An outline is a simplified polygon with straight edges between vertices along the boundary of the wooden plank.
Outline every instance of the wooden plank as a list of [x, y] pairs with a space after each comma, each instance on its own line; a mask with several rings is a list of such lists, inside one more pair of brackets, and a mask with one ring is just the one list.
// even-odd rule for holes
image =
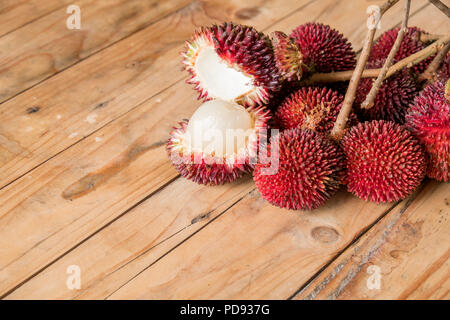
[[[233, 20], [250, 24], [260, 29], [273, 23], [294, 10], [289, 6], [290, 0], [253, 0], [243, 3], [237, 0], [224, 2], [215, 0], [206, 2], [198, 1], [140, 31], [112, 46], [96, 54], [12, 99], [0, 105], [0, 188], [6, 185], [101, 127], [132, 109], [149, 98], [186, 76], [181, 70], [179, 52], [184, 48], [184, 43], [198, 26], [211, 24], [216, 21]], [[251, 10], [248, 8], [258, 8], [264, 3], [264, 8]], [[297, 3], [299, 7], [308, 0]]]
[[329, 259], [352, 241], [355, 236], [369, 224], [375, 221], [382, 211], [389, 209], [389, 205], [378, 205], [362, 201], [345, 192], [341, 192], [324, 206], [314, 212], [291, 212], [271, 206], [255, 191], [241, 201], [194, 236], [183, 243], [130, 281], [109, 297], [113, 299], [211, 299], [285, 299], [296, 290], [298, 284], [306, 281]]
[[6, 100], [75, 63], [149, 25], [168, 14], [187, 5], [191, 0], [181, 0], [164, 1], [152, 0], [148, 1], [132, 0], [110, 0], [106, 1], [84, 0], [70, 2], [80, 7], [81, 17], [81, 30], [71, 30], [66, 27], [66, 20], [68, 16], [65, 6], [5, 36], [0, 38], [0, 52], [4, 53], [0, 56], [0, 103]]
[[[190, 116], [199, 103], [195, 98], [197, 94], [188, 86], [181, 81], [137, 108], [111, 125], [103, 128], [91, 136], [0, 191], [0, 295], [9, 291], [84, 239], [156, 190], [173, 180], [178, 175], [168, 161], [164, 146], [171, 126], [179, 119]], [[248, 2], [243, 7], [227, 2], [225, 7], [209, 2], [204, 6], [195, 4], [153, 25], [145, 34], [138, 35], [143, 42], [146, 51], [140, 54], [148, 56], [151, 49], [155, 53], [160, 52], [162, 60], [149, 71], [143, 67], [147, 77], [160, 75], [158, 84], [172, 82], [174, 72], [179, 64], [179, 46], [197, 25], [210, 24], [222, 15], [221, 20], [227, 20], [241, 13], [240, 9], [247, 8]], [[107, 80], [116, 88], [124, 87], [129, 90], [106, 107], [81, 111], [88, 115], [93, 112], [98, 115], [97, 124], [101, 116], [108, 117], [112, 105], [118, 107], [134, 99], [129, 95], [136, 94], [143, 100], [145, 96], [144, 88], [149, 82], [136, 75], [135, 71], [130, 71], [123, 83], [101, 77], [94, 82]], [[273, 11], [281, 16], [281, 10], [293, 10], [279, 5], [284, 2], [273, 1], [258, 15], [248, 19], [251, 24], [262, 25], [272, 23], [275, 18], [269, 18], [272, 7], [279, 9]], [[138, 57], [131, 55], [129, 44], [121, 46], [122, 56], [132, 56], [129, 60], [115, 56], [118, 50], [112, 50], [110, 59], [118, 59], [117, 68], [121, 69]], [[148, 44], [149, 33], [155, 39], [173, 30], [171, 38], [168, 53], [158, 51], [166, 44]], [[65, 117], [67, 126], [73, 126], [78, 116]], [[95, 85], [85, 78], [85, 83], [78, 90], [84, 90]], [[74, 125], [86, 126], [87, 122], [83, 119]], [[39, 116], [53, 118], [57, 115], [51, 110], [52, 115]], [[67, 140], [69, 132], [58, 138]], [[70, 74], [79, 74], [74, 67]], [[109, 64], [103, 63], [104, 73]], [[61, 123], [56, 129], [58, 130], [65, 125]], [[141, 88], [131, 87], [127, 82]], [[74, 132], [82, 132], [79, 127]], [[297, 5], [308, 3], [304, 1]]]
[[450, 185], [431, 181], [413, 202], [404, 201], [388, 214], [357, 242], [350, 247], [342, 254], [303, 290], [294, 298], [299, 299], [448, 299], [450, 287], [450, 232], [450, 197]]
[[[151, 250], [140, 257], [141, 251], [133, 252], [128, 255], [123, 255], [120, 264], [115, 262], [111, 265], [107, 258], [104, 258], [102, 252], [103, 248], [96, 245], [97, 240], [89, 240], [82, 244], [70, 254], [66, 256], [39, 276], [18, 289], [14, 294], [17, 296], [25, 296], [32, 295], [32, 292], [44, 292], [36, 288], [42, 287], [44, 291], [46, 286], [41, 285], [52, 280], [56, 275], [60, 275], [61, 266], [76, 262], [80, 256], [84, 257], [89, 256], [89, 260], [100, 269], [94, 269], [87, 267], [89, 273], [86, 275], [89, 285], [89, 289], [84, 289], [82, 293], [78, 292], [68, 292], [63, 283], [56, 281], [55, 287], [51, 286], [49, 291], [45, 291], [48, 296], [59, 297], [73, 297], [79, 295], [82, 297], [105, 297], [110, 293], [144, 268], [159, 258], [162, 253], [169, 250], [183, 239], [192, 233], [182, 233], [183, 238], [173, 238], [174, 241], [166, 241], [163, 246], [157, 249], [156, 253]], [[173, 120], [181, 118], [183, 112], [192, 112], [194, 106], [186, 106], [181, 111], [176, 102], [177, 100], [189, 93], [193, 95], [194, 93], [182, 83], [169, 92], [167, 92], [167, 97], [173, 98], [168, 100], [165, 95], [162, 99], [161, 108], [156, 110], [143, 106], [133, 111], [137, 118], [142, 118], [156, 116], [162, 116], [163, 112], [157, 110], [164, 110], [169, 113], [163, 116], [168, 126]], [[327, 2], [322, 1], [320, 6], [307, 6], [303, 10], [299, 11], [287, 19], [275, 25], [270, 29], [277, 29], [288, 30], [294, 27], [301, 21], [305, 21], [316, 13], [324, 19], [328, 19], [325, 13], [332, 12], [332, 16], [340, 17], [334, 10], [333, 1]], [[96, 211], [97, 206], [106, 206], [105, 202], [111, 202], [111, 196], [114, 200], [113, 192], [121, 192], [117, 190], [129, 189], [127, 184], [131, 182], [127, 180], [127, 182], [123, 184], [115, 186], [108, 186], [108, 183], [97, 191], [74, 200], [74, 202], [82, 201], [88, 197], [88, 201]], [[150, 181], [155, 178], [154, 174], [151, 167], [138, 166], [131, 162], [128, 173], [137, 176], [146, 176]], [[154, 166], [159, 165], [167, 164], [166, 156], [162, 147], [152, 156], [155, 161]], [[152, 136], [157, 136], [162, 132], [161, 136], [167, 135], [168, 127], [159, 127], [160, 119], [155, 119], [152, 129]], [[74, 181], [84, 176], [81, 174], [72, 174], [62, 177], [60, 181]], [[43, 166], [50, 172], [54, 172], [57, 177], [60, 173], [48, 164], [55, 163], [53, 159]], [[100, 237], [110, 238], [109, 234], [113, 229], [106, 228], [97, 234]], [[197, 191], [190, 183], [186, 181], [185, 189], [191, 193], [191, 195], [195, 195]], [[154, 214], [166, 213], [166, 207], [154, 206]], [[349, 34], [353, 30], [357, 30], [356, 25], [364, 22], [364, 16], [360, 16], [361, 21], [355, 21], [355, 26], [346, 30]], [[40, 255], [33, 257], [33, 254], [27, 254], [34, 259], [25, 259], [27, 265], [40, 258]], [[136, 131], [140, 124], [133, 125], [131, 121], [125, 122], [127, 126], [131, 126], [130, 130]], [[112, 159], [111, 153], [100, 150], [98, 154], [104, 155], [105, 159]], [[126, 264], [130, 258], [130, 254], [133, 257], [140, 256], [131, 263]], [[120, 179], [113, 180], [115, 182], [120, 181], [126, 177], [119, 172]], [[92, 154], [91, 159], [98, 153], [89, 150], [85, 153]], [[103, 195], [105, 187], [109, 188], [112, 192]], [[36, 187], [36, 190], [41, 189], [45, 190], [47, 186], [41, 185]], [[90, 142], [83, 142], [84, 146], [80, 149], [88, 148]], [[71, 237], [68, 241], [78, 241], [72, 233]], [[49, 241], [52, 245], [60, 245], [60, 239], [54, 243]], [[72, 210], [79, 210], [72, 207], [71, 211], [73, 215], [79, 214]], [[48, 260], [48, 256], [41, 260], [38, 264]], [[20, 274], [24, 271], [17, 267], [11, 270], [17, 269]], [[61, 161], [71, 157], [65, 154]], [[86, 172], [95, 171], [95, 167], [85, 171]], [[349, 9], [345, 6], [341, 8], [345, 12]], [[387, 208], [382, 206], [379, 210], [382, 212]], [[16, 211], [15, 215], [20, 215], [21, 209]], [[348, 19], [342, 14], [340, 14], [341, 19]], [[125, 147], [114, 147], [114, 149], [122, 149]], [[115, 268], [119, 269], [115, 272], [110, 272]], [[135, 210], [142, 210], [140, 205]], [[140, 225], [140, 220], [137, 220], [136, 224]], [[122, 217], [117, 223], [121, 224]], [[201, 216], [202, 211], [196, 213]], [[117, 127], [125, 125], [120, 123]], [[104, 209], [100, 208], [98, 214]], [[48, 247], [51, 245], [47, 244], [43, 247]], [[155, 101], [160, 98], [156, 98], [151, 101]], [[109, 148], [113, 149], [113, 143]], [[35, 171], [41, 172], [41, 168]], [[70, 182], [66, 182], [66, 185], [70, 185]], [[125, 230], [128, 226], [122, 226]], [[182, 98], [187, 101], [191, 99]], [[339, 19], [335, 19], [337, 24]], [[105, 130], [111, 126], [106, 126]], [[47, 194], [44, 190], [42, 194]], [[123, 263], [127, 267], [122, 267]], [[73, 154], [68, 151], [69, 155]], [[27, 199], [26, 195], [23, 199]], [[57, 205], [65, 205], [63, 203]]]
[[[212, 188], [195, 184], [180, 178], [153, 196], [147, 201], [113, 223], [102, 232], [95, 235], [73, 251], [34, 278], [9, 295], [6, 299], [12, 299], [30, 297], [52, 299], [88, 299], [105, 297], [124, 284], [124, 279], [128, 279], [165, 254], [167, 249], [173, 247], [184, 239], [196, 232], [254, 188], [250, 176], [232, 184], [232, 189], [228, 186], [220, 186]], [[82, 275], [82, 290], [68, 290], [66, 285], [67, 275], [66, 270], [69, 265], [79, 265]], [[42, 286], [43, 281], [48, 283]]]
[[40, 0], [2, 0], [0, 4], [0, 21], [2, 22], [0, 25], [0, 37], [8, 33], [49, 13], [70, 3], [73, 3], [73, 0], [48, 0], [44, 1]]

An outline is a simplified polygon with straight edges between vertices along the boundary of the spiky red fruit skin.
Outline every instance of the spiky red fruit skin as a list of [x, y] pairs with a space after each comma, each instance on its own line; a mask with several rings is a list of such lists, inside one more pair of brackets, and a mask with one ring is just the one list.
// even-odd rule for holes
[[379, 203], [397, 201], [405, 198], [413, 192], [420, 184], [425, 175], [426, 167], [426, 161], [425, 154], [418, 140], [407, 130], [402, 126], [395, 123], [381, 120], [361, 123], [349, 130], [340, 142], [347, 160], [347, 175], [346, 179], [348, 190], [363, 200], [367, 200]]
[[445, 82], [441, 80], [427, 86], [416, 99], [406, 116], [406, 126], [419, 140], [424, 146], [428, 156], [429, 162], [427, 173], [428, 177], [441, 181], [450, 181], [450, 103], [445, 97]]
[[[370, 78], [365, 78], [361, 79], [357, 89], [354, 104], [354, 108], [361, 121], [374, 120], [382, 120], [393, 121], [402, 125], [405, 120], [405, 115], [411, 103], [419, 92], [419, 88], [412, 77], [407, 70], [401, 70], [384, 81], [380, 87], [379, 91], [375, 98], [373, 106], [369, 109], [364, 109], [359, 106], [363, 103], [373, 84], [374, 79]], [[383, 61], [379, 60], [367, 63], [367, 68], [379, 68], [383, 66]]]
[[[405, 33], [398, 51], [394, 57], [394, 63], [399, 61], [423, 49], [427, 46], [427, 43], [420, 41], [420, 34], [427, 34], [426, 32], [416, 27], [408, 27], [407, 33]], [[400, 27], [398, 27], [393, 29], [389, 30], [384, 33], [377, 39], [370, 52], [369, 61], [381, 60], [384, 61], [387, 57], [397, 37]], [[417, 73], [423, 72], [431, 61], [433, 57], [430, 57], [412, 67], [412, 70]]]
[[166, 150], [171, 161], [178, 172], [184, 177], [197, 183], [207, 185], [219, 185], [235, 181], [245, 174], [252, 172], [255, 166], [255, 159], [258, 152], [259, 144], [267, 142], [267, 124], [270, 119], [270, 112], [263, 107], [254, 108], [250, 107], [246, 109], [252, 114], [254, 121], [254, 134], [248, 139], [247, 146], [247, 152], [244, 154], [238, 154], [233, 160], [220, 158], [211, 155], [200, 153], [191, 153], [185, 154], [180, 146], [182, 145], [181, 141], [186, 131], [189, 121], [186, 119], [178, 123], [179, 127], [173, 127], [166, 145]]
[[326, 73], [336, 71], [342, 71], [354, 69], [356, 62], [356, 55], [352, 48], [351, 44], [341, 33], [327, 25], [319, 23], [308, 23], [299, 26], [293, 30], [290, 36], [295, 39], [300, 50], [303, 56], [303, 63], [309, 68], [304, 71]]
[[[333, 195], [337, 192], [345, 176], [345, 161], [342, 151], [332, 141], [313, 131], [298, 128], [284, 131], [279, 134], [279, 150], [271, 150], [279, 160], [278, 172], [272, 175], [265, 175], [262, 170], [269, 168], [271, 164], [257, 163], [253, 175], [255, 183], [262, 197], [273, 205], [283, 208], [297, 210], [312, 210], [320, 206]], [[270, 139], [272, 147], [277, 136]]]
[[[214, 46], [217, 53], [228, 65], [232, 66], [236, 65], [245, 73], [254, 77], [254, 81], [257, 86], [262, 86], [264, 89], [260, 96], [254, 99], [245, 99], [240, 103], [250, 106], [255, 106], [264, 104], [268, 101], [272, 94], [280, 88], [281, 82], [281, 76], [276, 65], [274, 53], [269, 37], [249, 26], [228, 22], [218, 25], [214, 25], [211, 27], [204, 27], [196, 31], [190, 43], [195, 43], [196, 38], [203, 36], [209, 39]], [[199, 93], [199, 99], [210, 100], [211, 98], [206, 90], [200, 87], [195, 74], [192, 69], [186, 68], [191, 75], [187, 82], [195, 85]], [[188, 41], [186, 49], [182, 54], [186, 56], [190, 50]]]
[[[305, 129], [310, 129], [322, 133], [330, 133], [333, 127], [342, 106], [343, 96], [337, 92], [325, 87], [302, 87], [285, 99], [275, 113], [274, 117], [274, 121], [282, 129], [290, 129], [298, 127]], [[348, 126], [354, 125], [357, 121], [355, 114], [350, 113]]]
[[280, 31], [274, 31], [272, 35], [271, 39], [275, 56], [276, 64], [278, 69], [281, 76], [284, 80], [292, 81], [296, 81], [300, 80], [303, 72], [303, 60], [302, 55], [294, 39], [290, 38], [284, 33]]
[[195, 154], [184, 155], [178, 154], [173, 151], [173, 144], [172, 139], [179, 133], [184, 133], [188, 125], [189, 121], [186, 119], [179, 123], [179, 127], [174, 127], [172, 132], [170, 134], [171, 138], [167, 142], [166, 148], [170, 158], [174, 166], [180, 175], [199, 184], [212, 185], [219, 185], [235, 181], [246, 173], [250, 172], [252, 170], [252, 166], [247, 163], [237, 164], [231, 167], [227, 166], [223, 163], [214, 163], [214, 159], [202, 159], [196, 162], [194, 160]]

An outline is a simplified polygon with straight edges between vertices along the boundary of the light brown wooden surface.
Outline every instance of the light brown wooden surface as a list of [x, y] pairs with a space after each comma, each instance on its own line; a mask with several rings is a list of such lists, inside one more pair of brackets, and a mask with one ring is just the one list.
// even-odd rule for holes
[[170, 1], [110, 0], [106, 1], [86, 0], [72, 1], [69, 4], [79, 6], [82, 13], [82, 30], [71, 30], [66, 27], [65, 19], [69, 16], [64, 9], [57, 10], [0, 38], [0, 52], [4, 52], [0, 58], [1, 69], [0, 74], [0, 102], [8, 99], [49, 77], [82, 60], [100, 50], [154, 23], [169, 14], [189, 4], [190, 0], [174, 0]]
[[[190, 116], [199, 104], [196, 93], [184, 81], [186, 74], [181, 71], [179, 52], [196, 27], [214, 22], [231, 20], [252, 25], [264, 31], [281, 30], [287, 32], [306, 21], [321, 21], [339, 29], [358, 50], [365, 34], [365, 9], [370, 4], [379, 4], [383, 1], [286, 1], [149, 1], [156, 6], [122, 1], [107, 2], [86, 0], [81, 7], [86, 9], [86, 30], [82, 46], [76, 46], [78, 31], [65, 30], [65, 6], [54, 10], [42, 7], [41, 16], [30, 22], [26, 20], [0, 38], [0, 48], [15, 48], [0, 57], [0, 82], [8, 100], [0, 104], [0, 210], [0, 295], [9, 299], [38, 298], [80, 299], [129, 298], [317, 298], [448, 298], [448, 233], [448, 184], [427, 182], [421, 190], [400, 204], [378, 205], [361, 201], [343, 190], [322, 208], [311, 213], [286, 211], [270, 206], [260, 198], [250, 177], [222, 187], [200, 186], [179, 177], [168, 161], [164, 145], [171, 127], [179, 120]], [[436, 33], [450, 29], [449, 20], [424, 0], [412, 2], [410, 23]], [[365, 282], [370, 275], [366, 272], [368, 264], [378, 264], [382, 271], [382, 290], [367, 293]], [[66, 268], [71, 265], [81, 266], [82, 289], [68, 291]], [[402, 7], [396, 6], [383, 17], [381, 32], [400, 23]], [[38, 61], [28, 70], [31, 56], [50, 55], [54, 69]], [[403, 225], [412, 225], [423, 220], [420, 237], [413, 238]], [[42, 33], [58, 21], [62, 24], [50, 33]], [[369, 249], [375, 246], [386, 253], [374, 255]], [[15, 14], [0, 7], [0, 17]], [[352, 259], [355, 249], [362, 261]], [[435, 250], [428, 252], [426, 248], [437, 243]], [[398, 252], [397, 261], [389, 253]], [[28, 39], [26, 47], [20, 39]], [[345, 269], [337, 270], [345, 261]]]
[[[433, 182], [427, 184], [413, 201], [409, 199], [404, 201], [390, 212], [360, 239], [349, 248], [329, 266], [306, 288], [295, 297], [299, 299], [347, 299], [351, 298], [362, 299], [449, 299], [450, 253], [448, 246], [450, 242], [450, 185]], [[380, 269], [380, 286], [368, 288], [367, 283], [371, 265]]]
[[2, 20], [0, 27], [0, 37], [38, 19], [53, 11], [68, 5], [68, 4], [73, 3], [71, 0], [48, 0], [44, 1], [40, 0], [2, 0], [0, 4], [0, 13]]

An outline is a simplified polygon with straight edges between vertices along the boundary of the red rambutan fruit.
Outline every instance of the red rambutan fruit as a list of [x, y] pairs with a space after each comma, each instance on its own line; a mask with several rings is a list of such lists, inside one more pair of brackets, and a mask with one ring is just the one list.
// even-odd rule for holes
[[[333, 127], [342, 105], [343, 100], [343, 96], [335, 91], [324, 87], [302, 87], [284, 100], [275, 113], [274, 122], [282, 129], [290, 129], [298, 127], [305, 129], [310, 129], [322, 133], [330, 133]], [[354, 125], [357, 121], [355, 114], [351, 113], [349, 117], [349, 126]]]
[[341, 33], [327, 25], [319, 23], [308, 23], [299, 26], [293, 30], [290, 36], [295, 39], [300, 50], [303, 56], [303, 62], [308, 68], [304, 71], [326, 73], [336, 71], [342, 71], [354, 69], [356, 65], [356, 55], [352, 48], [351, 44]]
[[257, 31], [252, 27], [231, 23], [225, 23], [221, 25], [214, 25], [208, 28], [204, 27], [196, 31], [191, 41], [186, 42], [186, 49], [182, 54], [184, 58], [183, 62], [186, 69], [192, 76], [187, 82], [195, 85], [195, 89], [200, 92], [199, 99], [218, 99], [235, 102], [244, 105], [253, 106], [263, 104], [267, 102], [272, 92], [278, 90], [280, 86], [280, 75], [276, 66], [274, 53], [270, 39], [262, 33]]
[[196, 110], [190, 120], [185, 120], [179, 123], [180, 126], [172, 131], [166, 147], [170, 158], [178, 172], [184, 177], [200, 184], [215, 185], [231, 182], [245, 174], [252, 171], [255, 165], [259, 141], [266, 139], [267, 122], [269, 118], [269, 112], [262, 108], [251, 107], [247, 108], [237, 104], [220, 100], [212, 100], [204, 103]]
[[302, 55], [294, 39], [290, 38], [285, 33], [278, 31], [273, 32], [271, 37], [273, 48], [275, 55], [276, 64], [280, 74], [284, 80], [292, 81], [296, 81], [300, 80], [302, 75], [303, 69], [303, 60]]
[[375, 121], [361, 123], [353, 127], [346, 133], [341, 141], [341, 145], [345, 154], [347, 165], [347, 175], [346, 179], [348, 190], [363, 200], [367, 200], [379, 203], [397, 201], [405, 198], [413, 192], [420, 184], [425, 175], [426, 167], [426, 161], [425, 154], [418, 140], [404, 127], [393, 122], [375, 120]]
[[[445, 82], [441, 80], [427, 86], [416, 99], [409, 110], [406, 116], [406, 126], [419, 140], [424, 146], [427, 153], [429, 162], [427, 173], [428, 177], [441, 181], [450, 181], [450, 102], [445, 96]], [[447, 83], [450, 85], [450, 79]]]
[[260, 162], [256, 165], [253, 175], [255, 183], [262, 197], [272, 204], [282, 208], [298, 210], [311, 210], [320, 206], [333, 195], [337, 192], [345, 176], [345, 161], [343, 153], [334, 142], [311, 130], [296, 129], [286, 130], [271, 138], [268, 153], [272, 161]]
[[[398, 51], [394, 57], [393, 64], [423, 49], [427, 46], [427, 43], [420, 40], [420, 34], [427, 34], [426, 32], [416, 27], [408, 27], [408, 29], [405, 33]], [[401, 27], [396, 28], [392, 29], [385, 32], [377, 39], [370, 52], [369, 61], [380, 60], [384, 62], [392, 48]], [[424, 71], [432, 59], [432, 56], [415, 65], [411, 68], [417, 73], [420, 73]]]
[[[410, 74], [406, 70], [402, 70], [384, 80], [375, 98], [373, 107], [366, 109], [359, 107], [364, 101], [372, 86], [375, 79], [371, 78], [362, 78], [357, 88], [354, 104], [354, 108], [361, 121], [370, 120], [382, 120], [393, 121], [402, 124], [405, 120], [405, 115], [411, 103], [419, 92], [419, 88]], [[367, 63], [367, 69], [382, 67], [384, 61], [378, 60]]]

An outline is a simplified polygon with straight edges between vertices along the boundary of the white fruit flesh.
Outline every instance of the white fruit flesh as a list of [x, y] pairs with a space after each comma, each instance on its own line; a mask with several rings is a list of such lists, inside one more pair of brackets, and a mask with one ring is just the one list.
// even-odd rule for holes
[[241, 72], [231, 67], [219, 57], [214, 48], [209, 46], [201, 49], [198, 55], [195, 63], [199, 80], [201, 84], [206, 90], [211, 98], [217, 98], [228, 101], [234, 101], [244, 95], [250, 93], [253, 89], [252, 78]]
[[248, 111], [242, 106], [222, 100], [212, 100], [204, 103], [197, 109], [189, 121], [185, 134], [185, 146], [191, 151], [204, 153], [219, 157], [224, 157], [231, 156], [241, 151], [246, 148], [250, 136], [254, 131], [254, 121]]

